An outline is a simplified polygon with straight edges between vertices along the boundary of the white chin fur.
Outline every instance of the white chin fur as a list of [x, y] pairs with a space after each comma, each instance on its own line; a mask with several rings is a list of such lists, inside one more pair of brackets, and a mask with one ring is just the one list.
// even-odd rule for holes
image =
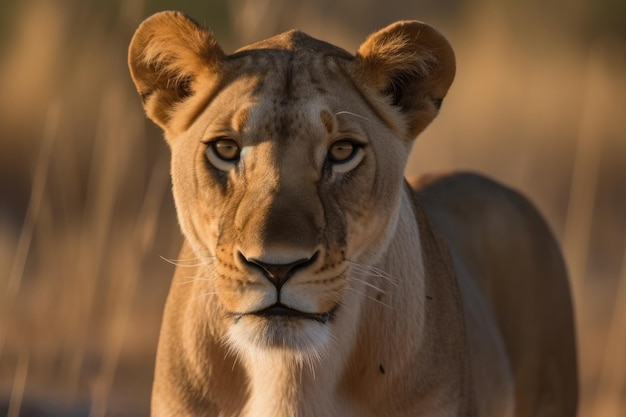
[[250, 358], [262, 356], [279, 354], [286, 359], [291, 359], [297, 362], [313, 364], [321, 359], [327, 350], [331, 339], [329, 323], [323, 324], [312, 320], [275, 318], [271, 319], [243, 316], [231, 325], [228, 334], [228, 343], [237, 353]]

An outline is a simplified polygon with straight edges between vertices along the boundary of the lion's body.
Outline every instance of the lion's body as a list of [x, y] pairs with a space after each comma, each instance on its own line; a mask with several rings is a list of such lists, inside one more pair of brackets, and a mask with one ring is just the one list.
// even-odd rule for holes
[[[576, 411], [577, 391], [576, 355], [572, 307], [566, 271], [558, 246], [549, 229], [534, 207], [520, 194], [478, 175], [459, 174], [423, 179], [414, 184], [429, 215], [445, 238], [453, 258], [463, 295], [472, 360], [472, 373], [478, 382], [482, 373], [490, 371], [489, 363], [503, 353], [507, 360], [512, 382], [502, 381], [498, 378], [487, 378], [490, 383], [477, 396], [487, 396], [494, 391], [492, 386], [513, 388], [515, 416], [574, 416]], [[474, 319], [475, 312], [484, 307], [493, 318], [489, 332], [503, 342], [503, 352], [484, 352], [485, 346], [484, 340], [473, 338], [472, 330], [481, 325]], [[479, 309], [476, 304], [485, 301]]]
[[373, 34], [354, 56], [295, 30], [247, 47], [230, 56], [223, 53], [211, 34], [181, 14], [168, 12], [155, 15], [140, 26], [130, 46], [130, 69], [148, 116], [163, 128], [172, 150], [173, 193], [185, 242], [165, 310], [157, 358], [152, 405], [152, 416], [324, 417], [329, 416], [465, 416], [570, 417], [575, 413], [576, 379], [572, 317], [565, 271], [554, 239], [534, 209], [517, 194], [476, 176], [458, 175], [420, 184], [416, 193], [403, 181], [403, 171], [413, 140], [436, 115], [454, 75], [454, 55], [447, 41], [429, 26], [416, 22], [400, 22]]

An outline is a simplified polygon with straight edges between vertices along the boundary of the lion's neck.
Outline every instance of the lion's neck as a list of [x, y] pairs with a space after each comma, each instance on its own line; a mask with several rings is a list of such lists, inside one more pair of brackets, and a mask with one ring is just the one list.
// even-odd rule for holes
[[300, 364], [281, 354], [262, 354], [261, 357], [246, 360], [248, 373], [250, 380], [250, 395], [246, 404], [244, 416], [249, 417], [266, 417], [321, 416], [346, 415], [337, 396], [338, 373], [333, 363], [329, 368], [326, 363], [313, 369], [309, 364]]

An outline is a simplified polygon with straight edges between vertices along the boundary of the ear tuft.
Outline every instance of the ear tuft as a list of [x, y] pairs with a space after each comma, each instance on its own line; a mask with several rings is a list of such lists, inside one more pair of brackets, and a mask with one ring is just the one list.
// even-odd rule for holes
[[202, 79], [210, 78], [212, 74], [218, 72], [225, 57], [223, 52], [210, 32], [182, 13], [169, 11], [155, 14], [144, 21], [135, 32], [129, 48], [129, 66], [132, 78], [144, 105], [147, 115], [167, 132], [170, 127], [170, 120], [178, 105], [195, 94], [195, 85]]
[[408, 134], [412, 138], [418, 135], [435, 117], [455, 76], [455, 59], [453, 50], [445, 38], [430, 26], [416, 21], [401, 21], [393, 24], [373, 34], [362, 44], [357, 53], [356, 72], [361, 81], [379, 94], [388, 98], [390, 104], [397, 107], [406, 116], [408, 125]]

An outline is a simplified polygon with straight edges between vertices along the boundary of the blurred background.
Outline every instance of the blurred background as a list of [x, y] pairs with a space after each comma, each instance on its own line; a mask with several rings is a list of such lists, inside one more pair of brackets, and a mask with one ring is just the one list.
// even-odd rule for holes
[[126, 49], [136, 26], [153, 12], [169, 9], [183, 10], [214, 31], [226, 51], [291, 28], [298, 28], [353, 52], [369, 33], [398, 19], [419, 19], [438, 27], [448, 38], [457, 52], [457, 78], [437, 120], [417, 140], [406, 174], [465, 169], [483, 172], [526, 193], [542, 211], [562, 244], [572, 280], [577, 320], [581, 382], [581, 417], [617, 417], [626, 415], [626, 3], [622, 0], [422, 0], [238, 0], [186, 1], [4, 0], [0, 3], [0, 416], [147, 416], [155, 350], [161, 315], [173, 268], [162, 258], [175, 259], [181, 242], [170, 192], [167, 147], [158, 130], [144, 116], [126, 68]]

